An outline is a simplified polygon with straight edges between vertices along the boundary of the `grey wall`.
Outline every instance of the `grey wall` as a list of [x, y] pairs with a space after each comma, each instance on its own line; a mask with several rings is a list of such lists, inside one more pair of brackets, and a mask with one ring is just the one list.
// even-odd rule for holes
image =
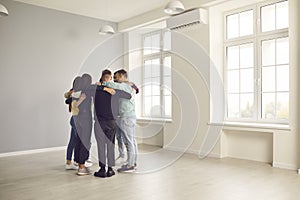
[[[69, 119], [69, 114], [67, 111], [67, 107], [64, 103], [63, 93], [70, 88], [73, 79], [80, 71], [80, 66], [93, 48], [107, 38], [107, 36], [101, 36], [97, 34], [99, 27], [105, 23], [100, 20], [66, 13], [7, 0], [0, 0], [0, 3], [6, 6], [10, 14], [8, 17], [0, 18], [0, 88], [1, 94], [0, 113], [0, 153], [23, 150], [61, 146], [66, 145], [68, 140], [70, 127], [68, 123]], [[123, 42], [117, 41], [110, 48], [123, 50]]]

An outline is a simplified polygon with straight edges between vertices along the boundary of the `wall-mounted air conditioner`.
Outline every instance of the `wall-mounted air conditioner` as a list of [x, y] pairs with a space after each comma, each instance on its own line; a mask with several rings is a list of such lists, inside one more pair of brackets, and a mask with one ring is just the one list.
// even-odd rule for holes
[[194, 9], [183, 13], [178, 15], [173, 16], [169, 18], [166, 20], [167, 26], [168, 29], [174, 30], [183, 28], [194, 25], [195, 24], [207, 24], [208, 22], [208, 11], [202, 8], [197, 8], [199, 9]]

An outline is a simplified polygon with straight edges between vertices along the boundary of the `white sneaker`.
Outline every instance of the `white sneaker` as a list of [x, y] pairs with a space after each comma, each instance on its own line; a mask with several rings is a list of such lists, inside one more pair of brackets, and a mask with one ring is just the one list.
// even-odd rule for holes
[[93, 163], [88, 161], [85, 162], [85, 167], [89, 167], [88, 168], [94, 165], [93, 164]]
[[69, 164], [66, 164], [65, 167], [66, 170], [77, 170], [78, 168], [78, 164], [77, 166], [73, 163]]

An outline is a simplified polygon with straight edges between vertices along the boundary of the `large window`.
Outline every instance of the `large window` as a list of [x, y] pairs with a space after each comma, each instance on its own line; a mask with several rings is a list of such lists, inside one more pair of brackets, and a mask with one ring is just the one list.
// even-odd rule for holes
[[289, 115], [289, 50], [288, 27], [288, 1], [270, 1], [265, 3], [230, 12], [225, 14], [225, 35], [224, 39], [225, 53], [225, 79], [227, 106], [227, 120], [238, 121], [266, 122], [283, 123], [288, 123]]
[[171, 42], [170, 38], [171, 36], [170, 32], [162, 31], [155, 32], [144, 35], [143, 40], [143, 94], [142, 113], [143, 117], [160, 118], [171, 118], [172, 110], [171, 77], [171, 57], [169, 53]]

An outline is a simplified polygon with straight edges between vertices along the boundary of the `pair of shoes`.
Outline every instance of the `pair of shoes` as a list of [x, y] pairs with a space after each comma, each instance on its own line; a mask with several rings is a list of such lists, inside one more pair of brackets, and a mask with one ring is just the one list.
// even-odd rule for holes
[[106, 173], [105, 170], [101, 169], [99, 171], [94, 173], [94, 176], [97, 177], [103, 178], [107, 177], [111, 177], [115, 175], [115, 171], [114, 173], [113, 169], [108, 169], [108, 170]]
[[65, 167], [66, 170], [77, 170], [78, 169], [78, 165], [74, 164], [76, 163], [72, 163], [70, 164], [66, 164]]
[[122, 165], [121, 168], [120, 167], [117, 171], [121, 173], [124, 172], [131, 173], [129, 172], [134, 172], [135, 171], [135, 167], [133, 166], [129, 166], [127, 163], [126, 165]]
[[79, 167], [77, 174], [77, 175], [81, 176], [88, 175], [91, 173], [87, 167], [85, 167], [81, 169]]

